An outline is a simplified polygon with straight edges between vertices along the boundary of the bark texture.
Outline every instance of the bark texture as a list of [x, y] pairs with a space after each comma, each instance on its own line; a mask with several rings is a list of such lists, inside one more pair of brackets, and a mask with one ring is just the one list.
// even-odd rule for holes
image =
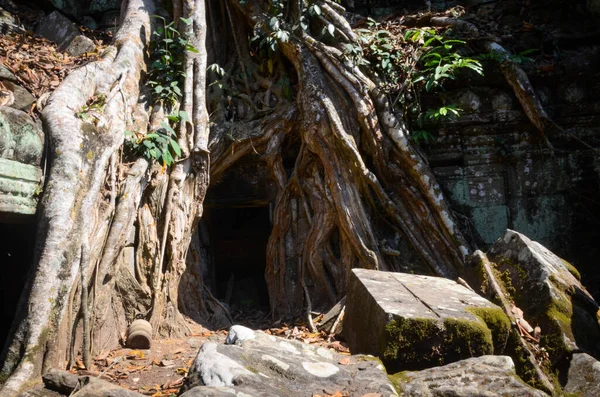
[[[344, 44], [359, 44], [339, 5], [326, 1], [316, 2], [323, 11], [316, 24], [335, 26], [336, 40], [321, 40], [291, 25], [298, 20], [301, 4], [288, 4], [284, 10], [290, 40], [282, 41], [268, 62], [255, 59], [247, 39], [257, 25], [269, 26], [267, 2], [173, 0], [173, 21], [188, 17], [192, 23], [178, 28], [199, 52], [186, 52], [182, 99], [176, 106], [154, 106], [145, 87], [146, 55], [156, 6], [151, 0], [124, 0], [121, 16], [122, 24], [102, 59], [72, 72], [51, 97], [44, 111], [45, 132], [50, 138], [51, 169], [42, 204], [35, 268], [22, 302], [12, 339], [3, 352], [2, 374], [8, 377], [0, 396], [16, 395], [31, 380], [52, 367], [67, 367], [82, 348], [89, 357], [119, 343], [129, 322], [140, 316], [149, 320], [157, 337], [185, 335], [187, 328], [183, 312], [198, 322], [209, 321], [223, 325], [230, 321], [226, 308], [212, 296], [200, 272], [201, 244], [197, 228], [210, 178], [216, 182], [237, 162], [249, 158], [262, 160], [277, 188], [273, 209], [273, 227], [267, 248], [266, 278], [272, 310], [275, 316], [290, 316], [333, 305], [344, 295], [350, 269], [357, 267], [399, 271], [406, 262], [418, 262], [437, 275], [456, 279], [470, 248], [459, 231], [447, 203], [425, 159], [413, 145], [401, 111], [396, 111], [374, 82], [374, 78], [349, 61], [342, 50]], [[177, 140], [183, 154], [168, 168], [139, 157], [128, 163], [122, 151], [126, 129], [144, 133], [151, 131], [171, 112], [184, 110], [191, 119], [179, 123]], [[206, 74], [208, 59], [223, 65], [229, 89], [207, 86]], [[76, 114], [102, 95], [106, 99], [101, 111], [84, 120]], [[274, 82], [287, 79], [292, 95]], [[209, 108], [213, 127], [209, 136]]]

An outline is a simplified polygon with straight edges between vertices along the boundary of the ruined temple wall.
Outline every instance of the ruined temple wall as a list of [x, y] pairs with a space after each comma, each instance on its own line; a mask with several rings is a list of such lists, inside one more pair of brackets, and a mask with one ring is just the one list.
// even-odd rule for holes
[[580, 268], [586, 285], [597, 297], [600, 292], [600, 280], [595, 269], [600, 250], [598, 243], [600, 236], [600, 157], [598, 151], [585, 146], [600, 147], [600, 75], [588, 69], [592, 65], [598, 65], [598, 48], [590, 47], [577, 52], [572, 65], [563, 65], [550, 75], [530, 70], [532, 82], [549, 114], [560, 127], [547, 133], [554, 150], [547, 147], [540, 133], [529, 123], [509, 87], [501, 84], [494, 86], [479, 85], [476, 81], [440, 95], [443, 104], [455, 104], [464, 110], [460, 119], [445, 122], [431, 130], [436, 137], [434, 141], [424, 147], [439, 182], [451, 201], [466, 234], [484, 248], [501, 236], [507, 228], [514, 229], [543, 244]]

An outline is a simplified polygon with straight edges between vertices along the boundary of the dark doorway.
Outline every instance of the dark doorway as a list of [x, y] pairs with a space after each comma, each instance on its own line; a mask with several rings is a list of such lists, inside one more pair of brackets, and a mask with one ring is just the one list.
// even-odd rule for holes
[[269, 307], [269, 300], [267, 287], [265, 279], [266, 251], [268, 239], [271, 232], [271, 225], [268, 207], [225, 207], [223, 208], [207, 208], [205, 213], [212, 250], [213, 266], [213, 290], [218, 298], [229, 305], [232, 310], [265, 309]]
[[7, 338], [14, 318], [21, 293], [25, 289], [25, 285], [33, 257], [36, 229], [35, 224], [20, 224], [0, 223], [0, 266], [3, 273], [0, 283], [1, 315], [0, 318], [0, 348], [1, 350]]

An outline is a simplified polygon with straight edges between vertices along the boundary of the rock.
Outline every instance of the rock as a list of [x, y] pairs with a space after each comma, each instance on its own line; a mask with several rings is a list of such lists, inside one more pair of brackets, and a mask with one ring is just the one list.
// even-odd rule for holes
[[0, 157], [6, 159], [36, 166], [40, 166], [44, 145], [44, 135], [39, 125], [34, 122], [32, 118], [22, 111], [8, 107], [0, 107]]
[[90, 30], [94, 30], [98, 29], [99, 26], [95, 19], [89, 16], [85, 16], [81, 18], [82, 25], [86, 27], [86, 28]]
[[504, 236], [496, 241], [489, 251], [488, 256], [496, 265], [502, 277], [505, 288], [510, 294], [516, 306], [523, 310], [525, 319], [533, 326], [539, 326], [541, 330], [541, 344], [549, 353], [553, 363], [566, 358], [574, 351], [582, 350], [600, 358], [600, 327], [596, 315], [599, 309], [598, 305], [578, 280], [579, 274], [573, 266], [557, 256], [540, 244], [515, 231], [507, 230]]
[[72, 40], [65, 50], [69, 55], [74, 56], [80, 56], [88, 52], [92, 52], [95, 50], [96, 46], [93, 41], [89, 38], [82, 35], [78, 35]]
[[70, 394], [74, 390], [77, 385], [79, 380], [78, 376], [74, 374], [67, 371], [55, 369], [50, 369], [47, 373], [43, 375], [42, 379], [44, 384], [46, 388], [66, 394]]
[[75, 38], [75, 37], [79, 35], [79, 31], [73, 22], [57, 11], [54, 11], [41, 20], [35, 33], [43, 37], [56, 43], [60, 51], [64, 51]]
[[72, 397], [97, 397], [101, 396], [106, 397], [141, 397], [145, 395], [131, 391], [106, 381], [104, 381], [95, 377], [84, 376], [79, 379], [82, 386], [80, 390], [75, 393], [70, 395]]
[[103, 13], [111, 11], [119, 11], [122, 0], [91, 0], [87, 1], [69, 0], [51, 0], [51, 3], [58, 9], [64, 13], [77, 18], [81, 18], [86, 15]]
[[221, 345], [211, 342], [204, 343], [194, 361], [183, 389], [183, 397], [204, 396], [296, 396], [329, 395], [339, 391], [345, 395], [362, 396], [368, 393], [377, 393], [382, 397], [397, 396], [381, 363], [371, 356], [357, 356], [347, 357], [331, 350], [273, 336], [243, 327], [233, 325], [227, 339], [237, 344]]
[[[79, 377], [76, 375], [62, 370], [52, 369], [42, 377], [44, 384], [46, 393], [40, 395], [47, 395], [48, 390], [59, 392], [65, 395], [69, 395], [73, 397], [96, 397], [100, 396], [121, 397], [139, 397], [144, 395], [126, 389], [96, 377], [88, 376], [83, 376]], [[76, 391], [77, 385], [80, 385], [80, 389]]]
[[8, 68], [1, 64], [0, 65], [0, 81], [7, 81], [15, 83], [19, 81], [17, 79], [16, 77]]
[[547, 394], [524, 383], [515, 373], [512, 358], [505, 356], [485, 356], [467, 359], [443, 366], [416, 372], [403, 372], [390, 376], [401, 396], [472, 397], [516, 396], [525, 397], [545, 397]]
[[567, 393], [582, 397], [595, 397], [600, 396], [600, 362], [589, 355], [584, 353], [577, 353], [573, 355], [568, 372], [568, 380], [564, 390]]
[[38, 199], [37, 194], [40, 184], [42, 173], [40, 168], [34, 166], [0, 158], [0, 220], [5, 221], [17, 218], [21, 216], [30, 216], [36, 213]]
[[54, 11], [44, 18], [40, 23], [36, 31], [36, 33], [56, 43], [60, 51], [65, 51], [70, 55], [75, 56], [79, 56], [87, 52], [92, 52], [95, 48], [94, 42], [90, 39], [80, 34], [75, 24], [66, 17], [57, 11]]
[[256, 338], [255, 337], [255, 332], [249, 328], [239, 325], [235, 325], [230, 328], [225, 343], [228, 344], [232, 344], [241, 345], [244, 341]]
[[347, 291], [346, 313], [344, 320], [344, 334], [352, 353], [366, 353], [380, 357], [389, 371], [414, 370], [452, 362], [475, 356], [493, 354], [495, 345], [502, 347], [510, 328], [510, 322], [501, 309], [462, 285], [449, 279], [353, 268]]
[[9, 80], [0, 80], [4, 86], [4, 87], [13, 93], [14, 98], [14, 102], [10, 106], [17, 109], [27, 112], [31, 109], [31, 107], [36, 100], [34, 96], [27, 90], [21, 86]]

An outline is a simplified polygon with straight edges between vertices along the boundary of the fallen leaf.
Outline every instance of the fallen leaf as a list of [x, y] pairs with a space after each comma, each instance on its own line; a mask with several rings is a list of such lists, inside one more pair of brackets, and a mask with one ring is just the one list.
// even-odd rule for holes
[[131, 359], [136, 360], [144, 359], [144, 352], [139, 350], [131, 350], [127, 355], [127, 359]]
[[160, 362], [160, 366], [167, 367], [171, 367], [175, 365], [175, 362], [172, 360], [163, 360]]
[[349, 357], [345, 357], [341, 359], [340, 359], [338, 363], [341, 365], [348, 365], [350, 363], [350, 359]]

